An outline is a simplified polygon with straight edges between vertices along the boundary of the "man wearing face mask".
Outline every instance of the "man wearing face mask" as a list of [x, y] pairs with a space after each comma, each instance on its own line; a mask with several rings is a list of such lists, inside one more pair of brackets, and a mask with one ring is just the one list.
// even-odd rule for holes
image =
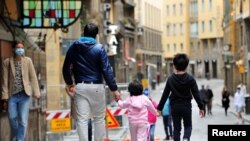
[[5, 99], [8, 111], [8, 116], [11, 129], [12, 137], [11, 141], [24, 141], [26, 133], [29, 111], [29, 107], [31, 99], [32, 94], [37, 100], [40, 96], [40, 93], [36, 73], [32, 61], [29, 57], [24, 56], [25, 51], [24, 48], [24, 44], [21, 42], [14, 42], [14, 56], [9, 58], [5, 59], [3, 63], [3, 77], [2, 92], [1, 99]]

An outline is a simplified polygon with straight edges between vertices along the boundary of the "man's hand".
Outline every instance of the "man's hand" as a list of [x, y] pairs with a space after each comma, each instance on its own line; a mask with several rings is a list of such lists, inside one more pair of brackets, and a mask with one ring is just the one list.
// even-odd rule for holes
[[67, 94], [72, 97], [74, 96], [74, 85], [66, 85], [65, 89]]
[[205, 111], [204, 110], [200, 110], [199, 113], [199, 114], [201, 118], [204, 117], [205, 117]]
[[114, 98], [117, 103], [119, 99], [120, 101], [121, 97], [120, 93], [117, 89], [116, 91], [113, 91]]

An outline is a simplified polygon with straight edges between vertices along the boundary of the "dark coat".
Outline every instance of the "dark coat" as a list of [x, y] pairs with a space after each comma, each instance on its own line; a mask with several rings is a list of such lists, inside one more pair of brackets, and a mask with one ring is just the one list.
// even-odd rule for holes
[[229, 92], [225, 91], [224, 91], [222, 95], [222, 105], [224, 108], [228, 108], [229, 106], [230, 101], [229, 96], [230, 96]]

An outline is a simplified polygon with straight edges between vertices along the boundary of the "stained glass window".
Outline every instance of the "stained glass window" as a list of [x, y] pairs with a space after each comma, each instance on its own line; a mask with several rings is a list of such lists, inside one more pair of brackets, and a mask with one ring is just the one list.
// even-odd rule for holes
[[59, 27], [66, 27], [72, 24], [76, 21], [80, 14], [82, 9], [83, 0], [23, 0], [22, 11], [23, 11], [22, 16], [22, 26], [28, 28], [51, 28], [56, 26]]

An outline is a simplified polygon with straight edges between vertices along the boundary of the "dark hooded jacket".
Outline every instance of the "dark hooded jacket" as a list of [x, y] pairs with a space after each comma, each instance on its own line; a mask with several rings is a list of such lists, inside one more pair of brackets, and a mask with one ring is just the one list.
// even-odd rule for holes
[[73, 83], [72, 74], [74, 77], [75, 84], [80, 83], [84, 81], [99, 83], [102, 83], [104, 78], [107, 84], [112, 91], [118, 90], [117, 89], [116, 81], [114, 79], [113, 74], [108, 58], [105, 48], [101, 44], [97, 44], [95, 39], [93, 38], [85, 37], [81, 37], [80, 39], [76, 41], [72, 44], [67, 52], [65, 60], [63, 66], [63, 76], [65, 81], [67, 85], [72, 85]]
[[194, 96], [194, 98], [199, 108], [200, 109], [204, 109], [203, 105], [200, 98], [199, 93], [198, 87], [196, 81], [192, 76], [187, 73], [183, 73], [185, 74], [172, 74], [168, 79], [166, 83], [166, 85], [159, 104], [157, 108], [158, 110], [162, 111], [163, 108], [166, 101], [169, 96], [170, 99], [170, 105], [173, 106], [187, 106], [191, 108], [191, 101]]

